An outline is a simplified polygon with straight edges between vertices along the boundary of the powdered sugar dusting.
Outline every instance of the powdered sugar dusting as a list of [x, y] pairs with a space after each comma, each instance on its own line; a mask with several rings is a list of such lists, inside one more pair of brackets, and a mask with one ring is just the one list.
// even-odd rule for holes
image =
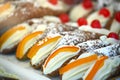
[[[98, 39], [99, 38], [97, 34], [89, 32], [82, 31], [78, 30], [73, 31], [71, 32], [72, 31], [67, 32], [63, 32], [59, 33], [64, 36], [63, 37], [58, 45], [76, 45], [80, 43], [84, 42], [88, 40]], [[97, 36], [97, 37], [96, 38], [96, 36]]]
[[120, 43], [117, 43], [106, 47], [94, 50], [93, 52], [97, 53], [98, 55], [102, 55], [100, 54], [105, 55], [110, 57], [120, 55], [120, 49], [119, 51], [120, 47]]
[[81, 52], [85, 52], [88, 51], [86, 52], [92, 51], [96, 49], [108, 46], [110, 44], [106, 44], [102, 41], [98, 39], [96, 40], [91, 40], [81, 43], [77, 44], [77, 46], [81, 48]]

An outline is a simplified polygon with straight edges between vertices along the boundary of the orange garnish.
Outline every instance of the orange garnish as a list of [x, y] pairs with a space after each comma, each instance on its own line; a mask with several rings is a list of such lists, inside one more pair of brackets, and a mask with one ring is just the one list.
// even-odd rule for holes
[[97, 55], [95, 54], [92, 55], [84, 58], [82, 58], [77, 60], [73, 62], [72, 62], [65, 66], [60, 69], [59, 72], [61, 75], [65, 73], [67, 71], [75, 67], [89, 62], [93, 61], [97, 59]]
[[16, 55], [17, 58], [21, 59], [25, 54], [23, 51], [24, 51], [24, 48], [27, 42], [37, 36], [43, 33], [44, 32], [39, 31], [37, 32], [35, 32], [28, 35], [20, 42], [17, 48]]
[[58, 36], [50, 38], [48, 37], [37, 43], [31, 48], [27, 55], [28, 58], [32, 59], [32, 57], [36, 54], [39, 49], [51, 43], [56, 41], [61, 38], [61, 36]]
[[91, 70], [85, 79], [86, 80], [92, 80], [94, 76], [100, 68], [104, 65], [104, 61], [108, 58], [107, 56], [103, 56], [99, 58], [96, 62]]
[[14, 27], [11, 29], [10, 29], [1, 36], [0, 41], [0, 49], [6, 40], [7, 41], [8, 38], [16, 32], [22, 30], [26, 29], [25, 28], [24, 26], [20, 26], [18, 27]]
[[9, 3], [7, 3], [1, 6], [0, 7], [0, 14], [6, 10], [10, 8], [11, 4]]
[[71, 46], [66, 46], [62, 47], [54, 51], [47, 59], [44, 65], [45, 68], [47, 64], [47, 63], [58, 54], [61, 52], [77, 52], [79, 49], [79, 47]]

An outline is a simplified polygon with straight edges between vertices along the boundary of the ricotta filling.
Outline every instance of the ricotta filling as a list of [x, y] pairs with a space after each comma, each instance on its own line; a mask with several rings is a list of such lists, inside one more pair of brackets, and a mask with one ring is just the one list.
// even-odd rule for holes
[[66, 72], [62, 75], [62, 80], [76, 80], [82, 78], [82, 77], [89, 68], [95, 61], [91, 61], [93, 62], [86, 63], [76, 67]]
[[12, 48], [20, 42], [31, 30], [29, 26], [26, 24], [20, 24], [19, 26], [18, 24], [18, 28], [20, 26], [25, 26], [26, 29], [24, 30], [17, 31], [6, 40], [6, 41], [2, 46], [0, 51], [3, 51], [5, 49], [11, 49]]
[[69, 59], [77, 54], [79, 52], [62, 52], [60, 53], [53, 58], [49, 61], [46, 67], [44, 67], [44, 71], [43, 69], [44, 74], [48, 74], [56, 70], [61, 67], [63, 63]]
[[[96, 60], [89, 62], [75, 67], [74, 68], [69, 70], [62, 75], [62, 80], [76, 80], [82, 78], [82, 77], [89, 68], [95, 61]], [[80, 59], [93, 55], [93, 53], [84, 53], [80, 55], [77, 60]], [[76, 60], [71, 60], [70, 64], [71, 63], [75, 61]], [[69, 63], [68, 62], [68, 64], [69, 64]]]
[[[120, 64], [120, 56], [116, 56], [114, 57], [108, 58], [108, 59], [104, 61], [104, 65], [99, 69], [92, 80], [106, 80], [106, 78], [108, 78], [111, 74], [112, 73], [113, 73]], [[83, 77], [84, 80], [85, 78], [89, 73], [93, 67], [94, 64], [93, 64], [86, 73]]]
[[70, 19], [73, 21], [77, 21], [80, 17], [83, 17], [89, 14], [92, 10], [93, 9], [86, 9], [88, 10], [84, 9], [85, 8], [81, 5], [83, 4], [79, 5], [78, 5], [74, 7], [71, 11], [69, 15], [70, 15]]
[[56, 22], [61, 23], [61, 21], [58, 17], [52, 16], [44, 16], [43, 19], [44, 19], [51, 22]]
[[101, 29], [93, 28], [90, 26], [88, 25], [84, 25], [86, 26], [80, 26], [79, 29], [80, 30], [88, 31], [98, 33], [107, 35], [111, 32], [108, 30], [103, 28]]
[[87, 20], [89, 25], [91, 25], [92, 21], [97, 19], [98, 20], [100, 21], [102, 27], [104, 27], [110, 18], [111, 17], [106, 18], [102, 15], [99, 15], [98, 11], [94, 13], [89, 16], [88, 16]]
[[40, 36], [40, 34], [38, 34], [38, 35], [31, 39], [25, 44], [23, 52], [25, 55], [31, 47], [39, 40]]
[[43, 47], [38, 50], [35, 56], [33, 56], [33, 58], [31, 60], [31, 64], [33, 65], [37, 65], [38, 64], [47, 57], [56, 46], [58, 44], [59, 40], [57, 42], [53, 42]]
[[119, 22], [115, 20], [114, 20], [110, 28], [110, 31], [118, 33], [120, 32], [120, 22]]

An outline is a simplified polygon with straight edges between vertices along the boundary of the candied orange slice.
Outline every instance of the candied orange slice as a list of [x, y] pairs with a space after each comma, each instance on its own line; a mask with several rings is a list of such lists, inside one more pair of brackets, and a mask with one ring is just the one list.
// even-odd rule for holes
[[5, 42], [9, 39], [11, 35], [12, 35], [16, 32], [18, 31], [25, 30], [25, 27], [23, 26], [16, 26], [18, 27], [14, 27], [10, 29], [1, 36], [0, 41], [0, 49], [4, 43]]
[[1, 13], [10, 8], [11, 4], [10, 3], [6, 3], [1, 6], [0, 7], [0, 13]]
[[92, 61], [97, 60], [97, 54], [93, 54], [93, 55], [83, 58], [82, 58], [70, 63], [67, 65], [61, 68], [60, 68], [59, 72], [61, 75], [68, 71], [69, 70], [77, 66], [87, 63]]
[[[35, 39], [33, 42], [29, 43], [29, 46], [31, 46], [35, 44], [35, 42], [37, 39], [40, 39], [35, 37], [37, 37], [40, 35], [44, 32], [38, 31], [30, 34], [28, 35], [19, 43], [18, 47], [17, 47], [16, 56], [17, 58], [22, 59], [26, 53], [24, 50], [26, 45], [28, 41], [29, 42], [31, 40]], [[29, 48], [28, 49], [26, 47], [27, 51], [28, 51]], [[35, 38], [36, 38], [36, 39]]]
[[31, 48], [27, 55], [28, 58], [32, 59], [33, 56], [36, 55], [37, 51], [41, 48], [47, 45], [60, 39], [62, 37], [60, 36], [56, 36], [54, 37], [48, 37], [37, 43]]
[[63, 52], [77, 52], [79, 49], [79, 47], [71, 46], [63, 46], [65, 47], [61, 47], [54, 51], [47, 59], [44, 65], [45, 68], [46, 66], [50, 60], [60, 53]]
[[94, 76], [100, 68], [104, 65], [104, 61], [108, 58], [107, 56], [103, 56], [99, 58], [96, 62], [91, 70], [85, 79], [86, 80], [92, 80]]

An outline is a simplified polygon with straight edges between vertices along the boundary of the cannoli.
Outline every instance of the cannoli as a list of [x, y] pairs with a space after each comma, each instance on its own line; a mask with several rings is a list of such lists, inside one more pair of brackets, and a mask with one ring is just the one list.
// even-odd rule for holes
[[95, 12], [89, 16], [88, 16], [87, 20], [89, 25], [90, 25], [92, 21], [97, 19], [98, 20], [100, 21], [102, 27], [106, 27], [107, 24], [109, 24], [109, 19], [110, 21], [113, 16], [113, 12], [114, 14], [113, 9], [110, 5], [110, 7], [106, 7], [102, 8], [99, 10]]
[[10, 3], [13, 4], [15, 6], [15, 10], [8, 15], [10, 16], [8, 16], [3, 20], [0, 21], [0, 28], [2, 31], [1, 30], [0, 35], [4, 32], [10, 28], [14, 25], [16, 25], [25, 21], [29, 19], [34, 18], [42, 17], [46, 15], [52, 15], [57, 16], [62, 13], [68, 11], [65, 9], [67, 9], [65, 4], [61, 1], [60, 0], [56, 0], [56, 1], [55, 5], [54, 2], [51, 0], [34, 0], [36, 1], [31, 2], [33, 1], [14, 1]]
[[84, 1], [80, 4], [78, 4], [72, 8], [69, 14], [70, 18], [72, 21], [76, 21], [80, 18], [82, 17], [86, 17], [92, 12], [93, 12], [94, 3], [92, 1], [88, 0], [87, 0], [85, 1]]
[[117, 76], [120, 72], [120, 56], [117, 56], [108, 58], [107, 57], [105, 58], [102, 57], [95, 62], [88, 70], [83, 77], [83, 80], [110, 80], [113, 75], [115, 76], [116, 75]]
[[18, 44], [19, 42], [20, 41], [27, 35], [32, 31], [29, 25], [25, 23], [21, 23], [23, 24], [20, 24], [10, 29], [3, 34], [0, 39], [0, 52], [5, 53], [9, 53], [15, 50], [14, 47], [15, 49]]
[[30, 48], [39, 40], [40, 40], [41, 36], [43, 32], [39, 31], [32, 33], [23, 38], [20, 42], [17, 47], [16, 53], [16, 57], [21, 60], [22, 59], [26, 58], [27, 53]]
[[101, 48], [93, 50], [93, 52], [94, 52], [99, 55], [103, 55], [111, 57], [114, 56], [120, 55], [120, 43], [116, 43], [111, 45], [110, 45], [106, 47]]
[[65, 24], [67, 25], [75, 27], [78, 27], [79, 29], [79, 30], [93, 32], [98, 33], [106, 35], [108, 35], [111, 31], [107, 29], [103, 28], [102, 27], [102, 26], [99, 20], [96, 19], [91, 22], [91, 24], [88, 24], [88, 21], [84, 18], [79, 18], [77, 22], [69, 22]]
[[45, 61], [44, 65], [43, 66], [43, 73], [51, 76], [55, 76], [59, 75], [59, 71], [58, 73], [59, 67], [60, 69], [63, 65], [64, 67], [66, 63], [67, 63], [79, 53], [80, 49], [79, 47], [66, 45], [67, 46], [61, 46], [53, 51], [48, 57]]
[[102, 26], [99, 20], [93, 20], [90, 25], [83, 25], [79, 27], [79, 30], [81, 30], [93, 32], [102, 34], [107, 35], [111, 32], [110, 31], [104, 28], [102, 28]]
[[77, 45], [78, 44], [86, 41], [89, 40], [99, 39], [101, 35], [102, 36], [103, 35], [96, 33], [92, 32], [94, 33], [91, 32], [78, 30], [76, 30], [74, 31], [62, 32], [59, 34], [63, 35], [63, 36], [61, 40], [57, 46], [64, 45]]
[[53, 49], [54, 51], [54, 49], [60, 40], [61, 38], [61, 36], [57, 35], [59, 36], [47, 37], [44, 39], [35, 44], [29, 51], [27, 55], [27, 56], [30, 60], [31, 61], [31, 65], [35, 68], [39, 68], [43, 67], [41, 66], [44, 62], [45, 60], [51, 52]]
[[92, 64], [95, 63], [95, 62], [98, 58], [99, 57], [95, 54], [89, 53], [85, 53], [81, 55], [77, 58], [79, 59], [73, 60], [72, 60], [66, 65], [59, 69], [59, 73], [61, 76], [62, 80], [75, 80], [83, 78], [82, 77], [89, 68], [89, 66], [90, 68]]

